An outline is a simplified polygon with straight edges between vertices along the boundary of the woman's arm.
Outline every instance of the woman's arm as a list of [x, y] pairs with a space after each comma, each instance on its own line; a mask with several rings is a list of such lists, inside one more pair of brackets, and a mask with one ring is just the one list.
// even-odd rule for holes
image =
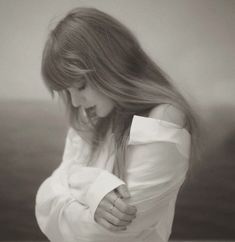
[[[112, 205], [113, 200], [112, 192], [116, 188], [125, 183], [107, 171], [102, 169], [89, 167], [84, 167], [85, 163], [86, 153], [82, 153], [81, 148], [83, 146], [82, 141], [74, 132], [70, 130], [66, 139], [65, 149], [62, 163], [53, 173], [50, 177], [45, 180], [38, 190], [36, 198], [36, 218], [41, 229], [51, 241], [72, 241], [78, 237], [82, 237], [84, 236], [88, 238], [92, 236], [94, 231], [99, 234], [104, 234], [104, 231], [100, 231], [100, 228], [94, 220], [94, 213], [100, 202], [105, 197], [108, 202]], [[122, 206], [127, 210], [129, 206], [123, 202]]]
[[[82, 203], [73, 195], [68, 187], [63, 183], [65, 182], [64, 177], [66, 175], [62, 169], [57, 169], [52, 175], [51, 177], [47, 178], [39, 188], [36, 198], [36, 204], [35, 208], [36, 212], [36, 216], [39, 226], [44, 234], [52, 241], [75, 241], [79, 238], [90, 238], [94, 236], [94, 232], [97, 234], [105, 234], [100, 229], [99, 225], [95, 222], [91, 207], [93, 206], [97, 207], [99, 203], [99, 199], [103, 199], [103, 195], [99, 198], [100, 194], [106, 194], [113, 190], [124, 182], [115, 181], [116, 178], [111, 174], [101, 169], [93, 170], [92, 177], [90, 173], [90, 179], [94, 179], [94, 181], [89, 181], [90, 185], [86, 185], [87, 194], [83, 198], [80, 194], [79, 198], [82, 198]], [[100, 186], [104, 179], [108, 184], [103, 191]], [[97, 189], [100, 189], [94, 191], [94, 184]]]
[[[126, 177], [127, 185], [131, 195], [129, 203], [137, 207], [137, 217], [127, 229], [131, 232], [140, 232], [140, 237], [143, 231], [154, 227], [162, 230], [166, 238], [169, 235], [173, 218], [175, 202], [178, 192], [185, 179], [188, 168], [188, 164], [190, 151], [190, 135], [187, 130], [182, 128], [180, 122], [184, 123], [184, 119], [182, 113], [178, 113], [175, 109], [167, 116], [171, 118], [166, 121], [161, 119], [161, 116], [154, 117], [154, 113], [150, 118], [135, 116], [132, 123], [129, 145], [127, 151], [127, 170]], [[174, 120], [174, 112], [176, 111], [177, 116]]]
[[188, 159], [181, 155], [174, 144], [162, 142], [155, 142], [157, 143], [137, 145], [129, 147], [127, 160], [129, 164], [127, 171], [127, 185], [131, 195], [129, 203], [137, 207], [137, 217], [132, 224], [134, 224], [142, 229], [146, 228], [151, 225], [158, 223], [168, 208], [169, 202], [176, 197], [177, 194], [180, 187], [184, 181], [188, 168]]

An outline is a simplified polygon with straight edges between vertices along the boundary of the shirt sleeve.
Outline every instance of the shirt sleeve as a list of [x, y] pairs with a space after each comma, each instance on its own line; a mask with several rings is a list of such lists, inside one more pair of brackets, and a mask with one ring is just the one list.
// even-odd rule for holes
[[70, 129], [67, 136], [63, 158], [63, 160], [59, 167], [54, 171], [52, 175], [43, 182], [39, 188], [36, 197], [35, 212], [37, 221], [42, 232], [52, 241], [58, 242], [63, 241], [77, 241], [78, 238], [88, 238], [94, 234], [90, 231], [96, 231], [101, 234], [99, 226], [98, 227], [94, 220], [94, 213], [101, 199], [109, 192], [124, 183], [114, 175], [103, 169], [90, 167], [86, 167], [87, 156], [88, 154], [87, 145], [84, 145], [83, 141], [74, 131]]
[[140, 232], [139, 236], [143, 236], [143, 231], [153, 228], [161, 230], [159, 233], [164, 237], [165, 241], [170, 233], [171, 225], [173, 218], [175, 201], [180, 187], [184, 181], [187, 174], [190, 149], [190, 134], [184, 129], [175, 124], [161, 120], [137, 116], [134, 116], [130, 132], [130, 137], [127, 152], [127, 167], [126, 180], [131, 196], [129, 203], [137, 207], [137, 217], [129, 227], [130, 231]]

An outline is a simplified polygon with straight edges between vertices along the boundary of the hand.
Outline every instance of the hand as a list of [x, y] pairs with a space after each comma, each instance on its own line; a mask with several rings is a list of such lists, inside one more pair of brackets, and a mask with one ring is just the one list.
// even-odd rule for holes
[[126, 230], [127, 225], [129, 225], [136, 216], [136, 214], [137, 210], [135, 206], [129, 205], [126, 201], [122, 200], [130, 197], [129, 191], [127, 189], [126, 185], [121, 185], [116, 189], [108, 193], [101, 201], [95, 212], [95, 213], [94, 217], [96, 222], [105, 228], [111, 231], [117, 231]]

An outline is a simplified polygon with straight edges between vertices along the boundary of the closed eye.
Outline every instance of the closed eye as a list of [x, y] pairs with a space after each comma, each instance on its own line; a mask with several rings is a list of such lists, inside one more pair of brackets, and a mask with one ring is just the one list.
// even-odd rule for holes
[[85, 82], [79, 87], [76, 88], [80, 91], [81, 91], [85, 89], [87, 84]]

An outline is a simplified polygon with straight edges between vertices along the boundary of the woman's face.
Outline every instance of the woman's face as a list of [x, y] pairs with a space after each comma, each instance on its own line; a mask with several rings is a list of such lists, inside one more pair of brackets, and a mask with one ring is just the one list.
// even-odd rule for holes
[[75, 107], [79, 107], [79, 106], [83, 107], [86, 111], [92, 113], [90, 114], [95, 115], [99, 117], [105, 117], [113, 110], [114, 106], [114, 102], [109, 98], [97, 90], [92, 87], [87, 83], [86, 82], [82, 84], [73, 85], [73, 87], [68, 88], [68, 90], [71, 96], [72, 105]]

